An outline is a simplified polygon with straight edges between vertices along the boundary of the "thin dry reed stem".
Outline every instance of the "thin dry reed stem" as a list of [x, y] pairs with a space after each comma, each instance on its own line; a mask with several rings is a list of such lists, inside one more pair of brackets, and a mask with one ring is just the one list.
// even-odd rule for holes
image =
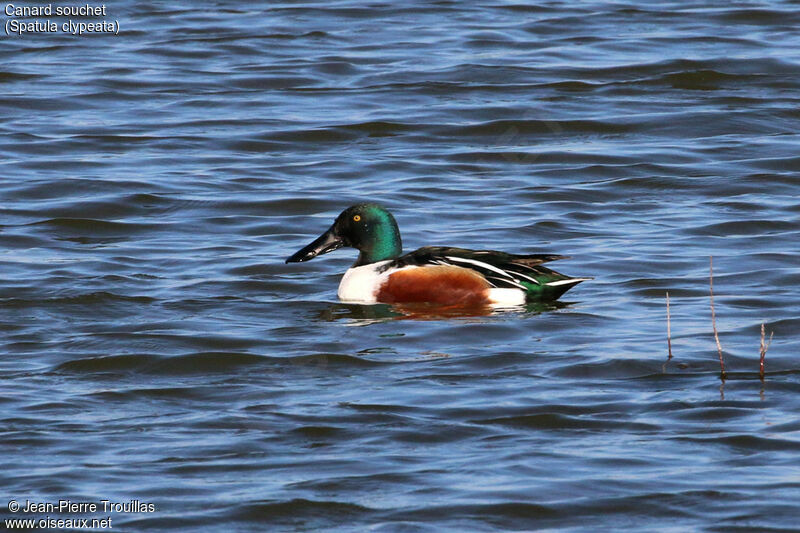
[[763, 322], [761, 326], [760, 349], [760, 367], [759, 374], [761, 379], [763, 380], [765, 375], [765, 359], [766, 353], [771, 343], [774, 332], [771, 331], [769, 341], [765, 342], [765, 325]]
[[710, 300], [712, 323], [712, 327], [718, 351], [721, 373], [721, 378], [725, 380], [726, 374], [722, 350], [722, 348], [719, 339], [716, 323], [713, 292], [713, 256], [710, 256]]
[[669, 294], [667, 290], [666, 295], [666, 300], [667, 322], [667, 331], [668, 339], [667, 337], [668, 345], [668, 361], [673, 357], [671, 347], [671, 331], [670, 308], [670, 303]]

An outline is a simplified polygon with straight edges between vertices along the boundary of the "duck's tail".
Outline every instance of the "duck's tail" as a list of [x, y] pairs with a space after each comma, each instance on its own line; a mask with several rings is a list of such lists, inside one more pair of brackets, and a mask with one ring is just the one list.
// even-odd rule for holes
[[[565, 276], [563, 279], [559, 279], [543, 283], [544, 284], [534, 287], [539, 291], [529, 291], [528, 298], [539, 298], [551, 300], [556, 300], [570, 289], [583, 281], [594, 279], [590, 277], [576, 278], [570, 278]], [[540, 294], [531, 294], [531, 292], [537, 292]]]

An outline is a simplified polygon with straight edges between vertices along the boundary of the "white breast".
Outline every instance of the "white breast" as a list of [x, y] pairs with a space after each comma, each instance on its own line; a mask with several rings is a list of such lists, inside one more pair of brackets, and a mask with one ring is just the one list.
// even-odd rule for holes
[[387, 277], [387, 273], [379, 273], [377, 269], [390, 261], [383, 261], [348, 269], [343, 276], [338, 289], [338, 296], [343, 302], [366, 303], [372, 304], [377, 302], [376, 297], [379, 287]]

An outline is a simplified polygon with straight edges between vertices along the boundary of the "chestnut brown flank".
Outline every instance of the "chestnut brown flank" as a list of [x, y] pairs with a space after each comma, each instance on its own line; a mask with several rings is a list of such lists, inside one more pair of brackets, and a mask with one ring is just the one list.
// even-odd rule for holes
[[378, 290], [377, 301], [385, 303], [420, 303], [424, 302], [445, 305], [463, 305], [467, 306], [488, 304], [488, 295], [489, 283], [479, 274], [472, 270], [455, 266], [437, 265], [435, 266], [416, 267], [398, 271], [390, 275]]

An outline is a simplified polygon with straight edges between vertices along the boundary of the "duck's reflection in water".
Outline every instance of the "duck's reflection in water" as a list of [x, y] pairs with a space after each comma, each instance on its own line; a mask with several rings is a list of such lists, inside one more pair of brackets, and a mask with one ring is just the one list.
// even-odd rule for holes
[[514, 313], [525, 315], [535, 315], [568, 307], [572, 304], [568, 302], [553, 301], [555, 302], [529, 302], [524, 305], [509, 307], [475, 306], [466, 307], [462, 306], [446, 306], [426, 304], [418, 304], [390, 305], [386, 304], [366, 305], [343, 303], [332, 304], [318, 313], [317, 318], [323, 321], [350, 320], [355, 325], [362, 325], [393, 320], [439, 320], [496, 316]]

